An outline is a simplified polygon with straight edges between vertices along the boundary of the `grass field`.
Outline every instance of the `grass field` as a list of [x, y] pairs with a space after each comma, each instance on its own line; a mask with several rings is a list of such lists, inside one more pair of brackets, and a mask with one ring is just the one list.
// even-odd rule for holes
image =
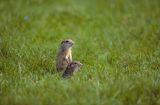
[[[160, 0], [1, 0], [0, 3], [0, 104], [3, 105], [160, 105]], [[73, 48], [73, 59], [80, 60], [83, 64], [82, 70], [69, 79], [64, 79], [59, 76], [55, 69], [55, 56], [61, 40], [66, 38], [71, 38], [76, 42]]]

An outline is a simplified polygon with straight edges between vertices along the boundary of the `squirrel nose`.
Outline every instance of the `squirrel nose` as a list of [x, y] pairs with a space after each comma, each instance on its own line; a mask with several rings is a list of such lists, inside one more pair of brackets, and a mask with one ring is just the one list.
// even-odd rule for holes
[[81, 64], [80, 62], [80, 66], [83, 66], [82, 62]]
[[76, 42], [72, 41], [72, 45], [73, 44]]
[[73, 40], [71, 43], [70, 41], [71, 45], [75, 45], [74, 44]]

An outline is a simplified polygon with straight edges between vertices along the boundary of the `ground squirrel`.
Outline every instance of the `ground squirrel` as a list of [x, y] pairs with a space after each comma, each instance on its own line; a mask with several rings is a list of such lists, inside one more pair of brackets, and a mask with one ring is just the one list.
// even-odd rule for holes
[[75, 42], [70, 39], [67, 39], [62, 41], [59, 49], [57, 54], [56, 61], [56, 68], [58, 72], [64, 72], [66, 70], [67, 66], [71, 61], [72, 63], [72, 54], [71, 49], [74, 43]]
[[69, 76], [73, 75], [74, 72], [79, 70], [82, 65], [79, 61], [71, 61], [73, 62], [69, 63], [65, 71], [62, 76], [65, 78], [65, 77], [69, 77]]

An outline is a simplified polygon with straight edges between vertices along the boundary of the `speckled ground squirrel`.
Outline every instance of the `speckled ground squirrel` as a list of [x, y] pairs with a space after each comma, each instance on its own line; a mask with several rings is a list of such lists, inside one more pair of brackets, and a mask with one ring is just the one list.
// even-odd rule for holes
[[69, 63], [65, 71], [62, 76], [65, 78], [66, 77], [72, 76], [74, 72], [79, 70], [82, 65], [83, 64], [78, 61], [71, 61], [73, 62]]
[[58, 72], [62, 72], [63, 73], [66, 69], [69, 63], [72, 62], [72, 54], [71, 49], [74, 44], [74, 43], [75, 42], [70, 39], [66, 39], [62, 41], [59, 49], [56, 57], [56, 68]]

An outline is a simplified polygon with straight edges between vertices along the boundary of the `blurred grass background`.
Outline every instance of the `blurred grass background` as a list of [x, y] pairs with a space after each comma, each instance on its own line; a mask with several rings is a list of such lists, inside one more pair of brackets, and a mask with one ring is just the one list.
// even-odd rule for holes
[[[160, 105], [160, 0], [1, 0], [0, 3], [0, 104], [3, 105], [83, 105], [81, 104], [90, 105]], [[79, 72], [70, 79], [63, 79], [56, 73], [55, 66], [55, 55], [61, 40], [66, 38], [71, 38], [76, 42], [73, 48], [73, 58], [81, 61], [84, 65], [80, 72]]]

